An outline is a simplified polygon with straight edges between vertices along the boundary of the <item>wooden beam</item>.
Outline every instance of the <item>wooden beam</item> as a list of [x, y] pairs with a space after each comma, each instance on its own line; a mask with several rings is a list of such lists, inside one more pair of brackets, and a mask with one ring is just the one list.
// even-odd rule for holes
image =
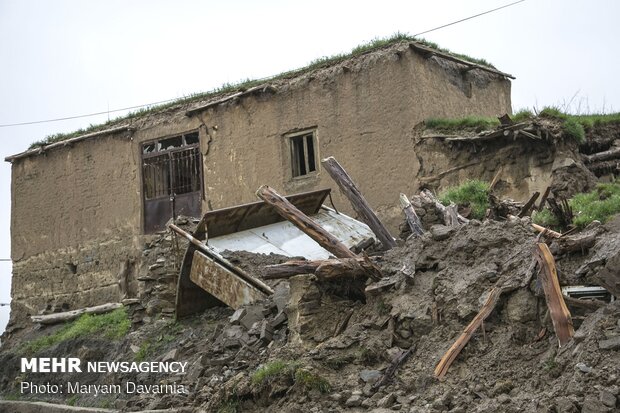
[[263, 185], [257, 190], [256, 195], [270, 205], [284, 218], [290, 222], [332, 254], [338, 258], [356, 258], [356, 255], [351, 251], [341, 242], [312, 219], [298, 209], [285, 198], [267, 185]]
[[540, 194], [537, 190], [532, 196], [526, 203], [522, 208], [518, 215], [519, 218], [522, 218], [526, 216], [530, 210], [534, 205]]
[[341, 165], [337, 161], [334, 157], [328, 157], [321, 161], [322, 165], [339, 187], [343, 194], [347, 197], [360, 220], [367, 224], [381, 242], [384, 249], [390, 249], [395, 247], [396, 243], [393, 237], [377, 216], [361, 193], [357, 186]]
[[45, 315], [39, 315], [31, 316], [31, 321], [47, 325], [74, 320], [83, 314], [100, 314], [112, 311], [122, 307], [122, 303], [107, 303], [101, 305], [83, 308], [65, 312], [56, 313]]
[[574, 334], [574, 330], [570, 312], [567, 307], [564, 300], [559, 283], [554, 259], [548, 247], [545, 243], [536, 243], [535, 256], [541, 269], [539, 277], [542, 283], [549, 312], [558, 341], [560, 347], [568, 342]]
[[447, 373], [450, 366], [464, 347], [469, 341], [476, 330], [481, 326], [483, 322], [491, 313], [495, 307], [502, 292], [501, 287], [494, 287], [490, 292], [485, 302], [479, 312], [469, 324], [458, 338], [440, 360], [434, 371], [435, 377], [442, 379]]
[[355, 258], [330, 259], [324, 260], [293, 260], [285, 262], [281, 264], [269, 265], [265, 267], [265, 274], [264, 279], [274, 279], [287, 278], [301, 274], [313, 274], [321, 271], [324, 275], [335, 274], [343, 274], [349, 272], [350, 275], [359, 275], [373, 268], [367, 262], [364, 257], [359, 257]]
[[537, 224], [531, 223], [532, 227], [537, 231], [545, 234], [551, 237], [555, 238], [559, 238], [563, 235], [558, 232], [549, 229], [544, 227]]
[[537, 208], [538, 211], [542, 211], [543, 207], [544, 208], [549, 195], [550, 195], [551, 188], [552, 187], [548, 186], [545, 191]]
[[401, 207], [404, 213], [408, 224], [414, 235], [422, 235], [424, 232], [422, 224], [420, 219], [416, 213], [414, 208], [405, 194], [401, 193], [399, 198]]
[[620, 146], [618, 147], [612, 147], [611, 149], [604, 151], [592, 154], [593, 155], [586, 155], [584, 156], [586, 163], [590, 163], [598, 161], [608, 160], [613, 159], [620, 158]]

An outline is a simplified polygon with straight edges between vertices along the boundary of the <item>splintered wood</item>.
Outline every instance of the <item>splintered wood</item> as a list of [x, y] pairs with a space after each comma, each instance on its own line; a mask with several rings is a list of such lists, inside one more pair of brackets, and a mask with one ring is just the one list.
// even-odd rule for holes
[[334, 157], [329, 157], [322, 160], [322, 165], [339, 187], [344, 195], [349, 199], [353, 208], [361, 220], [366, 223], [381, 242], [384, 249], [390, 249], [395, 247], [396, 243], [393, 237], [377, 216], [361, 193], [361, 192], [342, 166], [337, 161]]
[[482, 324], [485, 319], [490, 315], [497, 303], [502, 291], [501, 287], [494, 287], [490, 292], [486, 300], [478, 314], [474, 318], [459, 337], [441, 359], [435, 369], [434, 373], [437, 378], [442, 379], [447, 373], [451, 365], [461, 351], [469, 341], [474, 333]]
[[542, 283], [549, 312], [558, 341], [560, 347], [568, 342], [574, 334], [574, 330], [570, 313], [563, 298], [559, 282], [555, 265], [555, 261], [547, 245], [543, 243], [537, 243], [535, 254], [537, 260], [541, 268], [540, 277]]

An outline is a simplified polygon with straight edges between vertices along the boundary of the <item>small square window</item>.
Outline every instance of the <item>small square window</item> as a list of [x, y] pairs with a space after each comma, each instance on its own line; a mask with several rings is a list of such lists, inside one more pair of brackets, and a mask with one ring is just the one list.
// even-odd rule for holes
[[315, 140], [315, 133], [313, 131], [289, 137], [291, 149], [292, 171], [292, 176], [297, 177], [304, 176], [316, 171]]

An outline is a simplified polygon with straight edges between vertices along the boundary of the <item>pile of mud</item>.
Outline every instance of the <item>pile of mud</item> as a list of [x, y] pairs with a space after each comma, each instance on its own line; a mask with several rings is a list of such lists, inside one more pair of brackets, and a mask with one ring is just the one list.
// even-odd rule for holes
[[[313, 412], [368, 411], [452, 412], [523, 411], [558, 412], [617, 412], [620, 368], [620, 304], [615, 300], [596, 310], [570, 307], [576, 332], [571, 342], [559, 349], [540, 285], [535, 276], [527, 286], [505, 295], [453, 363], [444, 380], [437, 380], [432, 372], [440, 359], [477, 313], [490, 290], [500, 278], [527, 279], [537, 235], [526, 218], [503, 221], [476, 221], [457, 227], [434, 225], [422, 237], [412, 238], [377, 259], [386, 278], [362, 299], [352, 299], [305, 275], [277, 281], [267, 281], [276, 292], [268, 301], [248, 306], [243, 314], [224, 307], [211, 308], [199, 315], [176, 322], [158, 317], [135, 327], [123, 340], [113, 342], [100, 338], [70, 340], [44, 350], [37, 357], [67, 356], [101, 360], [175, 360], [187, 362], [186, 374], [164, 377], [155, 374], [61, 375], [32, 374], [19, 376], [20, 346], [3, 347], [0, 356], [0, 391], [5, 395], [17, 395], [19, 380], [38, 382], [78, 380], [84, 384], [111, 382], [172, 383], [187, 387], [187, 393], [101, 395], [85, 395], [72, 399], [75, 404], [114, 408], [124, 411], [171, 408], [181, 411], [210, 412], [308, 411]], [[620, 240], [620, 217], [606, 225], [592, 250], [556, 257], [561, 279], [573, 279], [581, 267], [580, 278], [595, 279], [594, 272], [607, 264], [596, 257]], [[228, 257], [247, 271], [260, 276], [265, 265], [285, 261], [285, 257], [237, 253]], [[62, 395], [40, 395], [37, 399], [66, 403], [69, 397]], [[30, 338], [41, 336], [41, 331], [30, 331]], [[395, 369], [394, 360], [403, 360]]]

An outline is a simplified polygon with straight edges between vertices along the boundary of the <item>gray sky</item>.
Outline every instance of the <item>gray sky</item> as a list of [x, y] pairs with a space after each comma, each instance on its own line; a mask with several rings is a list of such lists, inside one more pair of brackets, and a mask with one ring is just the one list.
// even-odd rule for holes
[[[0, 0], [0, 125], [99, 112], [164, 100], [212, 89], [224, 83], [264, 77], [302, 66], [319, 57], [348, 51], [358, 44], [399, 31], [414, 34], [509, 3], [511, 0], [357, 1], [256, 1], [56, 0], [52, 1]], [[513, 109], [553, 105], [568, 106], [572, 112], [620, 111], [620, 83], [616, 78], [620, 70], [620, 54], [618, 49], [620, 2], [612, 0], [528, 0], [511, 7], [424, 35], [428, 39], [454, 51], [487, 59], [499, 69], [517, 76], [512, 87]], [[107, 115], [66, 121], [0, 129], [1, 157], [23, 151], [34, 141], [53, 133], [66, 132], [108, 120]], [[0, 258], [10, 257], [10, 163], [1, 163], [0, 175]], [[10, 300], [10, 263], [0, 262], [0, 303]], [[8, 316], [7, 307], [0, 307], [0, 332], [4, 329]]]

